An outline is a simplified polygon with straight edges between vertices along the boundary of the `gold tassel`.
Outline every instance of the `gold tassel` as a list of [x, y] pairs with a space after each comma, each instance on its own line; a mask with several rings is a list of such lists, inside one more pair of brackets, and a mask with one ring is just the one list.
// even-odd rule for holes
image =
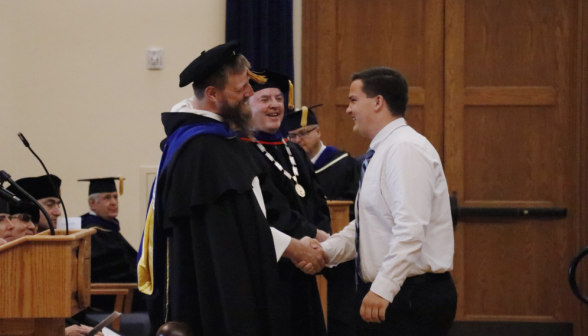
[[122, 197], [124, 190], [124, 185], [123, 181], [126, 179], [122, 177], [119, 177], [119, 193]]
[[304, 106], [302, 108], [302, 113], [301, 124], [300, 122], [301, 127], [303, 127], [307, 126], [308, 111], [308, 107]]
[[247, 69], [247, 73], [249, 78], [260, 84], [264, 84], [268, 81], [267, 80], [266, 76], [260, 75], [253, 72], [249, 69]]
[[290, 80], [289, 82], [289, 90], [288, 103], [288, 107], [289, 109], [293, 109], [294, 107], [294, 87], [292, 82]]

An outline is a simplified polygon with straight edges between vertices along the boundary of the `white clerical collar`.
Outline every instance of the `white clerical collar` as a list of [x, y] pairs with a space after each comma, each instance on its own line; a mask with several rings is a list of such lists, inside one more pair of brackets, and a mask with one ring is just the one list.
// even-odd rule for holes
[[195, 97], [192, 97], [184, 100], [173, 106], [170, 112], [176, 112], [191, 113], [202, 116], [206, 117], [222, 122], [223, 118], [218, 114], [208, 111], [196, 109], [193, 106], [192, 102]]
[[402, 126], [407, 126], [406, 122], [404, 118], [399, 118], [395, 120], [386, 125], [383, 129], [379, 131], [370, 144], [369, 148], [375, 150], [377, 150], [378, 145], [384, 141], [393, 131]]
[[91, 210], [90, 209], [89, 214], [92, 215], [97, 216], [97, 214]]
[[321, 142], [321, 147], [319, 151], [311, 160], [311, 161], [314, 165], [318, 159], [324, 151], [326, 148], [326, 146]]

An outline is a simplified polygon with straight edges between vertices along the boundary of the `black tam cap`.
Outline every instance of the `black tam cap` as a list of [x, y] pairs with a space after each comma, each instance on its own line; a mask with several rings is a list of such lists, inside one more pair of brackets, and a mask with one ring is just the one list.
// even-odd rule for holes
[[193, 82], [198, 83], [205, 80], [221, 68], [225, 64], [231, 61], [240, 54], [240, 47], [238, 41], [229, 41], [231, 42], [219, 45], [207, 51], [203, 51], [200, 56], [194, 60], [184, 69], [180, 75], [180, 81], [179, 86], [184, 87]]
[[323, 105], [321, 104], [310, 107], [303, 106], [300, 110], [296, 110], [295, 112], [290, 113], [285, 116], [285, 120], [288, 131], [293, 131], [305, 126], [310, 125], [318, 125], [318, 121], [315, 114], [312, 109]]
[[38, 207], [34, 204], [30, 202], [26, 202], [22, 201], [19, 205], [11, 205], [9, 211], [10, 215], [21, 214], [27, 214], [31, 216], [31, 219], [33, 223], [38, 223], [40, 218], [40, 211]]
[[259, 82], [254, 79], [250, 79], [250, 83], [252, 87], [254, 92], [269, 88], [276, 88], [280, 90], [288, 100], [288, 108], [293, 110], [294, 106], [293, 92], [294, 88], [292, 83], [286, 75], [267, 69], [257, 73], [257, 74], [266, 78], [266, 80], [263, 84]]
[[8, 204], [5, 200], [0, 198], [0, 214], [9, 214], [9, 209]]
[[[23, 178], [16, 181], [17, 184], [34, 198], [37, 200], [49, 197], [59, 198], [59, 192], [61, 184], [61, 179], [54, 175], [42, 175], [44, 176], [35, 177]], [[22, 195], [15, 187], [11, 185], [7, 189], [22, 199]], [[55, 188], [55, 190], [51, 183], [52, 181]]]
[[116, 186], [114, 181], [119, 179], [120, 183], [120, 195], [122, 195], [124, 190], [123, 187], [123, 182], [125, 178], [119, 177], [108, 177], [104, 178], [81, 179], [77, 181], [90, 182], [89, 187], [89, 191], [88, 195], [99, 193], [104, 193], [115, 192], [117, 191]]

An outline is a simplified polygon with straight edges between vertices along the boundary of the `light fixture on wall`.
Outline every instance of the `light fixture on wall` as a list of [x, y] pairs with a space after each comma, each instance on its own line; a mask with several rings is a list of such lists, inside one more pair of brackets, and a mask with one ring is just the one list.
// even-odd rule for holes
[[158, 70], [163, 69], [163, 49], [157, 48], [151, 48], [147, 50], [147, 69], [152, 70]]

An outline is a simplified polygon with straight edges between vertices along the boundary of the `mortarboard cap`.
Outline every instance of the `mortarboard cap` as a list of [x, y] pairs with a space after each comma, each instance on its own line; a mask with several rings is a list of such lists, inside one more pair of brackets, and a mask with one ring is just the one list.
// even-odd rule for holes
[[105, 178], [101, 178], [83, 179], [77, 180], [81, 182], [84, 181], [90, 182], [89, 187], [89, 191], [88, 195], [99, 193], [115, 192], [117, 191], [116, 186], [114, 181], [119, 179], [120, 183], [120, 195], [123, 195], [124, 189], [123, 182], [125, 178], [119, 177], [107, 177]]
[[288, 103], [288, 108], [293, 110], [294, 106], [294, 88], [292, 83], [286, 75], [266, 69], [258, 74], [266, 78], [266, 82], [261, 83], [253, 79], [249, 80], [254, 92], [256, 92], [268, 88], [278, 88], [285, 95], [287, 95]]
[[32, 222], [34, 223], [38, 223], [40, 218], [40, 214], [39, 209], [36, 205], [30, 202], [26, 202], [22, 201], [19, 205], [11, 205], [9, 209], [9, 213], [10, 215], [21, 214], [29, 214], [32, 218]]
[[0, 214], [9, 214], [9, 212], [8, 201], [7, 203], [4, 199], [0, 198]]
[[296, 110], [295, 112], [290, 113], [285, 116], [285, 120], [288, 131], [293, 131], [305, 126], [310, 125], [318, 125], [318, 121], [316, 116], [312, 109], [323, 105], [321, 104], [310, 107], [303, 106], [300, 110]]
[[[35, 177], [23, 178], [16, 181], [17, 184], [34, 198], [37, 200], [49, 197], [59, 198], [59, 192], [61, 184], [61, 179], [54, 175], [42, 175], [44, 176]], [[23, 198], [21, 193], [15, 187], [11, 185], [7, 189], [15, 194], [21, 198]], [[56, 189], [55, 191], [51, 183], [52, 181]]]

